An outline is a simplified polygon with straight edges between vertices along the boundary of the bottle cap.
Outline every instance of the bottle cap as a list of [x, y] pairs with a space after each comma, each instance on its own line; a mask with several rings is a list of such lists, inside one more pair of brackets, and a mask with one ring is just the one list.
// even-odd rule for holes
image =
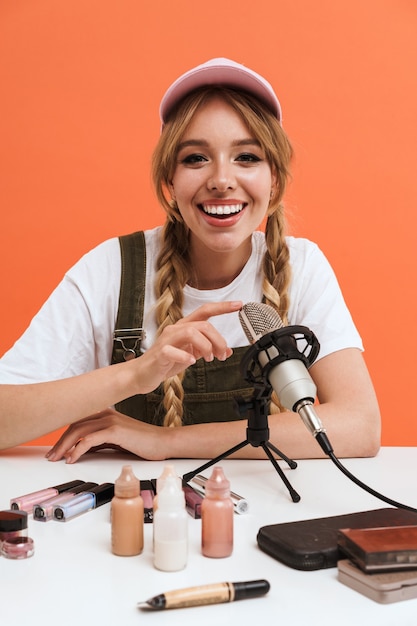
[[140, 495], [140, 482], [133, 472], [131, 464], [123, 466], [120, 475], [115, 482], [114, 495], [119, 497], [126, 498], [135, 497]]
[[4, 511], [0, 511], [0, 532], [13, 532], [22, 530], [26, 529], [28, 524], [27, 520], [28, 514], [24, 511], [20, 511], [6, 510]]
[[163, 487], [158, 495], [158, 508], [166, 510], [176, 509], [185, 507], [185, 496], [176, 476], [168, 475], [165, 479]]
[[179, 487], [182, 481], [177, 475], [175, 471], [174, 465], [170, 464], [166, 464], [161, 474], [157, 479], [156, 484], [156, 492], [159, 493], [163, 488], [165, 484], [165, 481], [168, 476], [173, 476], [178, 482]]
[[223, 470], [221, 466], [215, 466], [212, 473], [210, 477], [206, 483], [206, 493], [211, 492], [215, 492], [217, 495], [224, 491], [224, 495], [230, 495], [230, 483], [224, 474]]

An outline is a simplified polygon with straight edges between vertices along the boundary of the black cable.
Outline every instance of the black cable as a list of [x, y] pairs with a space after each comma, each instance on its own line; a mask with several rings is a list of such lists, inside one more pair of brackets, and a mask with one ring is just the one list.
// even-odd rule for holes
[[325, 433], [323, 432], [319, 432], [316, 437], [316, 439], [323, 450], [329, 457], [342, 473], [357, 485], [372, 495], [392, 506], [417, 513], [417, 509], [395, 501], [381, 494], [361, 481], [350, 472], [340, 461], [335, 455], [331, 445]]

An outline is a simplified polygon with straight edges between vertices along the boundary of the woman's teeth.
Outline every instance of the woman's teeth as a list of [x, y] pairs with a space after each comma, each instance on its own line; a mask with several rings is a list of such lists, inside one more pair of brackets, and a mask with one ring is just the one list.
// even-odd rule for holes
[[202, 208], [205, 213], [212, 215], [229, 215], [239, 213], [243, 208], [244, 204], [236, 204], [234, 205], [202, 205]]

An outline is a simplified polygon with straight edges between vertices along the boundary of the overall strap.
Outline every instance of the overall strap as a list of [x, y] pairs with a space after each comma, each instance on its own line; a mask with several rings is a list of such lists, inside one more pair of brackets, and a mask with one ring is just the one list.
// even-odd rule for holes
[[[244, 380], [240, 372], [239, 363], [243, 353], [247, 351], [247, 346], [234, 349], [234, 353], [226, 362], [214, 361], [207, 364], [202, 358], [186, 370], [183, 381], [184, 393], [184, 424], [220, 421], [226, 421], [242, 419], [235, 408], [235, 397], [250, 398], [253, 392], [251, 385]], [[145, 335], [143, 327], [144, 301], [146, 278], [146, 249], [143, 231], [119, 238], [122, 264], [119, 306], [114, 334], [112, 363], [119, 363], [141, 355], [141, 342]], [[145, 422], [162, 426], [164, 418], [163, 401], [163, 384], [150, 393], [134, 395], [115, 405], [117, 411]]]
[[119, 299], [119, 306], [113, 338], [113, 344], [112, 363], [117, 363], [132, 359], [140, 355], [141, 342], [145, 335], [143, 327], [144, 300], [146, 276], [146, 255], [145, 238], [142, 230], [134, 233], [119, 237], [119, 241], [121, 253], [121, 279]]

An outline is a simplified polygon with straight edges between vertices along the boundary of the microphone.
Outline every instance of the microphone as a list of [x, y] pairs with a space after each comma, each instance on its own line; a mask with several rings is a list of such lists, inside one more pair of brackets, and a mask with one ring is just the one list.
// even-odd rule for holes
[[320, 349], [319, 341], [311, 330], [303, 326], [284, 326], [281, 317], [272, 307], [264, 303], [251, 302], [244, 305], [239, 313], [240, 322], [248, 340], [252, 345], [242, 360], [242, 368], [246, 369], [246, 377], [252, 382], [259, 383], [259, 377], [255, 373], [256, 364], [260, 369], [262, 380], [270, 385], [277, 395], [282, 405], [287, 409], [298, 413], [305, 425], [318, 442], [327, 455], [333, 451], [325, 433], [326, 432], [313, 406], [317, 390], [316, 386], [307, 369], [314, 361]]
[[250, 302], [244, 305], [239, 313], [239, 319], [248, 341], [252, 344], [243, 357], [241, 363], [242, 373], [246, 380], [262, 390], [271, 389], [275, 391], [284, 407], [299, 414], [303, 422], [324, 451], [343, 474], [358, 486], [377, 498], [392, 506], [416, 512], [416, 509], [391, 499], [368, 486], [351, 473], [339, 460], [335, 455], [322, 424], [314, 409], [313, 405], [316, 394], [316, 387], [307, 369], [314, 361], [318, 354], [320, 347], [318, 340], [311, 330], [303, 326], [284, 326], [280, 316], [272, 307], [263, 303]]

